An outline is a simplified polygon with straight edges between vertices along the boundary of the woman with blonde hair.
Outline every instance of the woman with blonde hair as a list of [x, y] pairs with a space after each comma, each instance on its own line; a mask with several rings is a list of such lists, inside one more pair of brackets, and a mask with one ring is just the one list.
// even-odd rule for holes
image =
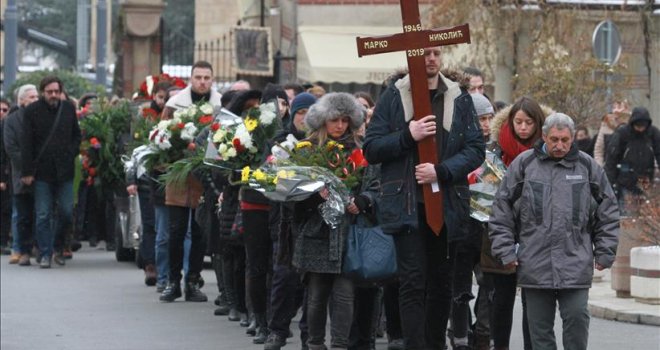
[[[328, 197], [328, 190], [324, 189], [307, 200], [295, 203], [293, 218], [293, 231], [295, 240], [292, 264], [302, 272], [308, 289], [307, 318], [309, 337], [307, 344], [310, 350], [318, 350], [325, 349], [325, 333], [328, 305], [329, 301], [332, 310], [331, 329], [331, 348], [347, 349], [350, 330], [353, 320], [354, 286], [352, 281], [341, 274], [350, 223], [359, 215], [365, 215], [374, 208], [375, 188], [377, 181], [364, 177], [359, 185], [352, 189], [351, 200], [339, 225], [333, 229], [325, 223], [318, 208]], [[304, 120], [310, 132], [307, 140], [316, 145], [324, 145], [331, 141], [340, 144], [348, 151], [361, 147], [361, 139], [357, 133], [364, 120], [363, 108], [354, 97], [346, 93], [329, 93], [320, 98], [309, 110]]]

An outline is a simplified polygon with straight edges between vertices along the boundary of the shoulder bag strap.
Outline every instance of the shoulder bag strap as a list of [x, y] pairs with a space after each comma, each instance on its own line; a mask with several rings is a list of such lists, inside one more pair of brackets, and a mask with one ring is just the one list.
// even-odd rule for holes
[[36, 158], [35, 159], [34, 163], [38, 162], [48, 146], [53, 137], [58, 125], [61, 118], [62, 111], [63, 109], [64, 101], [60, 101], [60, 105], [58, 109], [56, 117], [52, 127], [45, 141]]

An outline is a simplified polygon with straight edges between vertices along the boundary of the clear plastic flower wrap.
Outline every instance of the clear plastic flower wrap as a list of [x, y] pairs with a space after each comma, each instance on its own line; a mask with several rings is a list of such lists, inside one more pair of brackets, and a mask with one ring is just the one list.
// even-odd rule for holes
[[470, 200], [470, 216], [475, 219], [482, 222], [487, 222], [492, 212], [492, 206], [501, 182], [506, 171], [506, 167], [499, 157], [492, 152], [486, 150], [486, 157], [484, 163], [478, 168], [469, 174], [468, 178], [471, 195]]
[[278, 162], [281, 164], [266, 164], [256, 170], [252, 171], [247, 167], [243, 169], [241, 176], [241, 182], [246, 183], [252, 188], [261, 192], [269, 199], [277, 202], [296, 201], [303, 201], [324, 188], [328, 189], [328, 197], [319, 207], [319, 211], [326, 223], [332, 228], [336, 228], [340, 223], [345, 212], [346, 206], [349, 202], [349, 190], [339, 178], [326, 168], [315, 166], [298, 166], [284, 162]]

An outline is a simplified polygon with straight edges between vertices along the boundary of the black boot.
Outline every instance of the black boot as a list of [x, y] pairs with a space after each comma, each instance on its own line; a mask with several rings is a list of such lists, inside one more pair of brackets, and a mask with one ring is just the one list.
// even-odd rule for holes
[[201, 292], [199, 285], [199, 279], [191, 277], [186, 283], [185, 294], [185, 300], [193, 302], [205, 302], [208, 300], [206, 295]]
[[257, 326], [257, 331], [254, 339], [253, 340], [253, 344], [264, 344], [268, 338], [269, 332], [267, 322], [267, 318], [265, 313], [261, 314], [255, 314], [255, 318]]
[[219, 306], [214, 310], [214, 315], [219, 316], [224, 316], [229, 314], [231, 308], [230, 307], [228, 301], [227, 303], [226, 293], [224, 292], [220, 292], [218, 296], [214, 301], [215, 305]]
[[179, 282], [169, 282], [167, 286], [161, 295], [159, 299], [164, 302], [172, 302], [178, 298], [182, 296], [181, 288]]

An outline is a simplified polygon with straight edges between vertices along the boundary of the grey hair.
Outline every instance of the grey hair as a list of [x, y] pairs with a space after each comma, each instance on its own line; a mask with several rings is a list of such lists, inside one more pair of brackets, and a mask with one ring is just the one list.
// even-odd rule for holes
[[542, 133], [547, 136], [550, 129], [555, 128], [559, 130], [566, 128], [568, 128], [572, 136], [575, 134], [575, 126], [574, 122], [571, 117], [567, 115], [562, 113], [554, 112], [546, 118], [542, 128]]
[[21, 86], [20, 86], [17, 92], [16, 96], [18, 100], [22, 99], [27, 92], [31, 90], [33, 90], [37, 91], [37, 87], [35, 85], [31, 84], [26, 84]]

